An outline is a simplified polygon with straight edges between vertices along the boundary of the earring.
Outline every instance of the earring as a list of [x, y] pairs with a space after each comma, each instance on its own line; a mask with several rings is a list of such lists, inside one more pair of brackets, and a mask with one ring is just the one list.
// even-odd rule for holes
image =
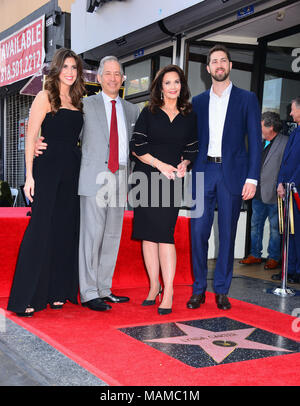
[[161, 100], [165, 99], [164, 98], [162, 90], [161, 93]]

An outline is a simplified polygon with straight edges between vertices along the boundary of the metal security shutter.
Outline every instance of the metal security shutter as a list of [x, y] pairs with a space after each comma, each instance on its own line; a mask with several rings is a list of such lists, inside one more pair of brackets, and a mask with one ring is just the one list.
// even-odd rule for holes
[[17, 188], [19, 191], [17, 206], [24, 206], [24, 202], [22, 196], [20, 186], [23, 186], [25, 181], [25, 139], [30, 107], [33, 101], [33, 97], [16, 94], [6, 97], [6, 117], [5, 148], [6, 152], [5, 157], [5, 180], [9, 183], [10, 187]]

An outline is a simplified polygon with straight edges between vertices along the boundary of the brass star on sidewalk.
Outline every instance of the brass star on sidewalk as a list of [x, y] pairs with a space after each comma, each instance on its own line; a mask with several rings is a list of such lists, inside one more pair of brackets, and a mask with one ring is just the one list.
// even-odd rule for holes
[[290, 352], [289, 350], [253, 341], [247, 339], [253, 332], [257, 328], [249, 328], [225, 331], [216, 332], [195, 327], [190, 326], [180, 323], [175, 323], [178, 328], [183, 331], [186, 335], [173, 337], [169, 337], [157, 339], [145, 340], [145, 342], [154, 342], [168, 344], [195, 345], [201, 347], [209, 356], [213, 358], [216, 363], [220, 363], [237, 348], [258, 350], [262, 350], [282, 352]]

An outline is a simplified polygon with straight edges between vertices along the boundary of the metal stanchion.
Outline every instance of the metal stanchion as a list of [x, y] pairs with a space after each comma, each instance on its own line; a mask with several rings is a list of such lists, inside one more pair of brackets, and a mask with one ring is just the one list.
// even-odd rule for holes
[[293, 205], [292, 198], [292, 188], [296, 185], [287, 183], [285, 185], [285, 196], [283, 201], [279, 197], [279, 205], [278, 209], [279, 213], [279, 226], [283, 236], [282, 241], [282, 282], [281, 287], [278, 287], [272, 290], [272, 293], [281, 297], [294, 296], [295, 292], [291, 289], [287, 287], [288, 261], [289, 235], [294, 233]]

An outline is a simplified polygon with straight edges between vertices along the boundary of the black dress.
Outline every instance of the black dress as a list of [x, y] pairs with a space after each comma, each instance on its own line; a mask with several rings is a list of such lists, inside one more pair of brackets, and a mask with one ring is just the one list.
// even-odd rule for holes
[[46, 308], [47, 304], [57, 301], [77, 303], [78, 283], [79, 198], [78, 193], [78, 183], [81, 155], [78, 145], [78, 139], [83, 123], [82, 113], [76, 110], [62, 108], [55, 114], [47, 113], [42, 125], [42, 133], [48, 146], [42, 155], [35, 159], [33, 163], [33, 175], [35, 182], [35, 189], [32, 206], [32, 215], [21, 244], [16, 267], [15, 274], [8, 304], [8, 310], [15, 312], [24, 312], [27, 307], [32, 307], [37, 311]]
[[[168, 115], [162, 110], [158, 109], [156, 113], [151, 113], [147, 106], [142, 111], [137, 121], [130, 145], [130, 150], [135, 152], [139, 156], [148, 153], [165, 163], [173, 165], [175, 168], [180, 163], [182, 158], [192, 161], [195, 159], [198, 152], [198, 147], [196, 121], [196, 114], [193, 112], [183, 116], [180, 112], [171, 123]], [[137, 181], [132, 187], [138, 187], [145, 191], [144, 186], [148, 192], [147, 203], [138, 194], [141, 204], [134, 208], [134, 212], [133, 231], [132, 238], [137, 239], [165, 243], [174, 243], [174, 232], [180, 206], [176, 197], [175, 189], [175, 182], [183, 183], [178, 177], [176, 181], [169, 180], [156, 169], [149, 165], [142, 163], [137, 157], [134, 172], [141, 172], [147, 177], [145, 178], [147, 185], [142, 185], [143, 180]], [[153, 180], [158, 174], [161, 179], [158, 188], [155, 180], [151, 185], [151, 176]]]

